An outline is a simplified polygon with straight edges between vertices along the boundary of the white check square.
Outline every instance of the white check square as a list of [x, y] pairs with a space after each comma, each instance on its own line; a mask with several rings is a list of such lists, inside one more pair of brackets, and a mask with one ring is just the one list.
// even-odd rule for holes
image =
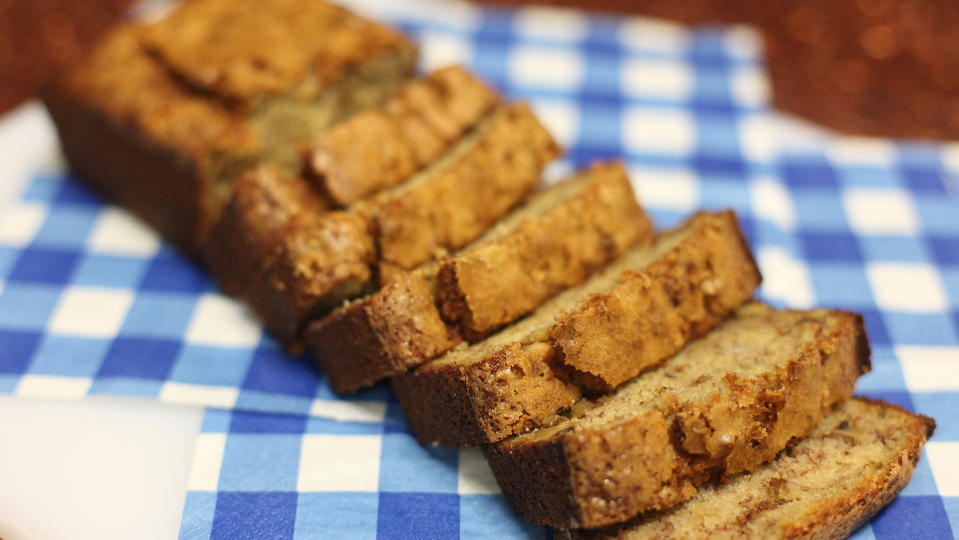
[[850, 227], [854, 232], [864, 235], [874, 235], [889, 234], [909, 236], [915, 235], [919, 229], [919, 222], [915, 205], [909, 194], [899, 189], [855, 188], [849, 188], [842, 193], [842, 199]]
[[468, 64], [472, 61], [473, 52], [472, 45], [460, 37], [445, 33], [431, 32], [424, 32], [419, 38], [421, 54], [420, 63], [422, 68], [428, 71], [447, 66], [459, 64]]
[[619, 41], [628, 49], [664, 52], [679, 55], [684, 53], [688, 48], [691, 42], [691, 34], [687, 29], [679, 24], [639, 17], [630, 17], [620, 26], [618, 34]]
[[815, 297], [809, 270], [806, 264], [793, 258], [781, 248], [768, 246], [759, 249], [757, 258], [763, 278], [762, 289], [765, 296], [774, 299], [781, 299], [792, 308], [808, 308], [815, 304]]
[[623, 135], [624, 146], [630, 151], [641, 153], [658, 153], [683, 156], [691, 154], [695, 146], [695, 128], [693, 120], [689, 112], [676, 109], [667, 109], [637, 106], [627, 109], [624, 116]]
[[585, 72], [585, 68], [582, 56], [573, 50], [533, 46], [520, 46], [511, 53], [509, 59], [509, 75], [512, 81], [519, 86], [532, 87], [544, 87], [557, 90], [571, 91], [581, 88]]
[[89, 337], [111, 337], [117, 334], [133, 301], [132, 291], [92, 287], [68, 287], [63, 293], [48, 325], [48, 329], [51, 333]]
[[589, 30], [589, 21], [585, 15], [578, 10], [545, 6], [535, 6], [518, 9], [512, 19], [514, 29], [518, 35], [529, 38], [571, 42], [581, 41], [587, 34]]
[[98, 253], [147, 257], [154, 255], [160, 247], [159, 237], [140, 220], [125, 210], [114, 207], [107, 207], [100, 214], [87, 241], [87, 247], [92, 251]]
[[948, 306], [947, 295], [940, 275], [934, 266], [921, 264], [901, 263], [884, 263], [869, 263], [866, 268], [867, 276], [877, 305], [883, 310], [910, 312], [936, 312], [945, 310]]
[[532, 106], [537, 116], [548, 130], [562, 146], [567, 147], [574, 141], [578, 134], [580, 121], [578, 108], [568, 101], [564, 100], [539, 98], [533, 101]]
[[688, 99], [691, 94], [694, 83], [694, 78], [691, 68], [677, 59], [676, 61], [642, 58], [626, 60], [622, 68], [621, 78], [622, 92], [627, 95], [642, 98], [650, 98], [680, 101]]
[[49, 211], [45, 206], [38, 204], [13, 204], [0, 208], [0, 245], [19, 247], [25, 246], [31, 242], [42, 225]]
[[691, 211], [698, 206], [699, 198], [699, 185], [692, 171], [682, 169], [633, 166], [629, 168], [629, 174], [638, 198], [646, 207], [674, 209], [684, 212]]
[[343, 491], [375, 492], [378, 488], [379, 469], [382, 441], [382, 437], [378, 435], [347, 435], [305, 434], [302, 442], [297, 490], [301, 492], [320, 492]]
[[943, 442], [933, 441], [927, 443], [925, 450], [934, 479], [940, 496], [951, 497], [959, 497], [959, 442]]
[[234, 387], [191, 384], [172, 381], [165, 381], [162, 386], [159, 395], [161, 400], [177, 403], [228, 408], [235, 406], [239, 393], [239, 389]]
[[223, 460], [226, 440], [226, 434], [220, 433], [199, 433], [196, 440], [192, 465], [188, 480], [187, 489], [191, 491], [200, 491], [215, 492], [218, 488], [218, 482]]
[[246, 307], [239, 301], [216, 294], [204, 294], [199, 299], [188, 327], [186, 337], [187, 341], [197, 344], [220, 346], [248, 347], [255, 346], [259, 341], [262, 331], [260, 326]]
[[458, 469], [458, 494], [497, 494], [501, 492], [489, 466], [481, 451], [477, 448], [464, 448], [459, 450]]
[[79, 398], [87, 395], [92, 385], [92, 379], [87, 377], [69, 377], [49, 375], [37, 375], [27, 374], [22, 376], [16, 389], [16, 395], [20, 397], [43, 398], [54, 398], [58, 399], [69, 398]]
[[896, 346], [895, 351], [896, 356], [899, 360], [907, 388], [911, 391], [922, 392], [959, 392], [959, 347], [915, 346]]
[[770, 85], [765, 72], [755, 65], [748, 65], [734, 69], [730, 75], [730, 89], [734, 102], [741, 106], [759, 107], [768, 103], [770, 96]]
[[795, 229], [797, 220], [795, 209], [788, 191], [781, 183], [771, 178], [765, 177], [752, 181], [750, 185], [751, 203], [755, 215], [774, 223], [784, 230], [789, 231]]

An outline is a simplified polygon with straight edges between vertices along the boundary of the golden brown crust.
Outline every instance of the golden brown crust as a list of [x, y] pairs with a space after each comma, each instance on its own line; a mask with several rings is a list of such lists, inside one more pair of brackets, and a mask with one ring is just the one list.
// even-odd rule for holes
[[390, 374], [398, 373], [446, 351], [456, 344], [455, 335], [451, 336], [435, 308], [433, 295], [428, 278], [423, 272], [413, 272], [396, 279], [375, 294], [352, 303], [311, 324], [304, 335], [318, 363], [326, 374], [336, 392], [344, 394], [372, 384]]
[[472, 241], [510, 209], [522, 201], [537, 184], [545, 164], [559, 154], [559, 147], [525, 104], [513, 104], [492, 118], [485, 132], [469, 151], [428, 181], [397, 194], [391, 194], [375, 202], [370, 212], [375, 226], [380, 257], [386, 262], [411, 270], [447, 250], [454, 250]]
[[272, 262], [279, 250], [286, 227], [294, 217], [301, 214], [320, 215], [326, 211], [325, 204], [302, 179], [288, 179], [272, 167], [261, 167], [241, 176], [236, 182], [229, 202], [205, 242], [204, 263], [225, 293], [233, 295], [241, 294], [254, 285], [261, 274]]
[[[775, 347], [793, 347], [782, 353], [786, 363], [763, 367], [766, 371], [717, 374], [722, 386], [693, 393], [667, 389], [648, 406], [631, 404], [628, 392], [643, 392], [643, 378], [588, 408], [589, 421], [575, 418], [540, 433], [535, 432], [484, 448], [501, 488], [520, 513], [538, 523], [561, 527], [598, 527], [627, 520], [640, 512], [669, 507], [695, 494], [695, 487], [714, 477], [755, 469], [814, 428], [833, 404], [850, 397], [857, 376], [864, 371], [860, 320], [848, 313], [776, 312], [762, 306], [748, 305], [736, 317], [696, 345], [702, 355], [727, 340], [737, 343], [749, 328], [774, 328], [793, 337], [777, 341]], [[530, 485], [518, 475], [528, 474], [526, 462], [535, 458], [543, 445], [561, 445], [570, 475], [559, 483]], [[573, 493], [573, 499], [561, 506], [546, 508], [538, 501], [554, 490]], [[656, 425], [669, 433], [667, 445], [662, 434], [649, 446], [647, 433]], [[623, 452], [639, 451], [638, 455], [622, 460]], [[673, 370], [671, 360], [663, 370]], [[675, 451], [663, 453], [665, 445]]]
[[[689, 340], [704, 334], [749, 298], [760, 277], [739, 232], [733, 213], [698, 214], [674, 234], [687, 231], [678, 244], [653, 258], [643, 258], [640, 266], [624, 273], [613, 287], [555, 313], [543, 313], [552, 322], [535, 336], [517, 336], [514, 345], [477, 349], [465, 361], [430, 363], [394, 379], [394, 387], [415, 433], [421, 441], [453, 446], [463, 446], [495, 442], [546, 424], [581, 397], [581, 389], [601, 390], [617, 384], [677, 352]], [[461, 409], [466, 411], [455, 415], [433, 415], [428, 411]], [[666, 240], [662, 240], [645, 250], [652, 256]], [[456, 403], [443, 401], [450, 395], [458, 395]], [[468, 423], [457, 420], [464, 415], [472, 416]]]
[[[686, 503], [663, 511], [641, 515], [627, 523], [594, 530], [583, 529], [558, 531], [557, 538], [607, 539], [684, 538], [693, 536], [729, 539], [769, 538], [837, 539], [848, 536], [886, 504], [907, 484], [920, 457], [922, 446], [932, 434], [935, 424], [931, 419], [883, 402], [854, 398], [842, 403], [806, 437], [769, 464], [749, 473], [738, 476], [725, 485], [705, 488]], [[715, 515], [719, 507], [729, 511]]]
[[573, 372], [582, 386], [590, 392], [608, 392], [648, 367], [675, 353], [688, 341], [704, 335], [750, 297], [762, 279], [738, 227], [734, 213], [727, 211], [719, 214], [700, 213], [689, 222], [694, 231], [687, 239], [646, 268], [624, 277], [621, 284], [611, 294], [590, 296], [576, 311], [561, 316], [548, 335], [559, 353], [558, 360]]
[[310, 318], [321, 316], [345, 300], [367, 292], [371, 285], [372, 273], [370, 267], [375, 257], [375, 250], [364, 219], [352, 213], [337, 211], [321, 215], [299, 214], [288, 223], [282, 233], [283, 240], [274, 258], [247, 294], [247, 300], [266, 325], [281, 342], [290, 346], [296, 345], [303, 325]]
[[621, 163], [598, 164], [585, 173], [593, 176], [592, 186], [574, 200], [537, 219], [524, 224], [503, 241], [485, 244], [460, 255], [444, 259], [438, 276], [440, 307], [445, 320], [461, 325], [465, 336], [473, 343], [501, 326], [517, 319], [560, 291], [578, 282], [637, 242], [649, 239], [652, 233], [652, 225], [636, 202], [629, 180]]
[[307, 162], [311, 180], [337, 205], [347, 205], [380, 190], [397, 184], [436, 159], [459, 138], [497, 105], [499, 98], [495, 93], [461, 67], [455, 66], [434, 71], [426, 77], [409, 82], [382, 107], [354, 116], [320, 135], [309, 147]]
[[351, 67], [392, 50], [413, 48], [403, 37], [393, 31], [357, 16], [341, 7], [323, 1], [275, 0], [192, 0], [185, 3], [171, 15], [149, 26], [144, 37], [145, 46], [162, 61], [171, 72], [201, 92], [216, 94], [230, 101], [253, 105], [263, 96], [287, 93], [306, 79], [314, 79], [314, 92], [333, 82]]

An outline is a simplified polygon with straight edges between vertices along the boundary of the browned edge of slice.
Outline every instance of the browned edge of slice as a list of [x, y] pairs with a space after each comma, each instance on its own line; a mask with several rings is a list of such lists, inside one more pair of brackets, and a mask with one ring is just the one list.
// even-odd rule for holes
[[[546, 424], [580, 398], [582, 389], [605, 388], [597, 382], [628, 378], [676, 353], [688, 340], [704, 334], [749, 298], [761, 279], [732, 212], [699, 213], [675, 231], [689, 229], [689, 235], [647, 267], [625, 272], [610, 291], [593, 295], [555, 315], [551, 326], [539, 335], [494, 350], [482, 349], [471, 361], [429, 363], [393, 379], [393, 387], [420, 442], [452, 446], [468, 446], [495, 442]], [[579, 373], [564, 366], [564, 362], [580, 361], [587, 354], [603, 354], [597, 360], [610, 360], [610, 374], [605, 380], [584, 370]], [[589, 335], [598, 344], [576, 343], [576, 334]], [[588, 368], [602, 374], [602, 362], [593, 362]], [[716, 283], [728, 284], [722, 291], [714, 287]], [[603, 318], [601, 309], [609, 310], [610, 317]], [[596, 331], [583, 327], [590, 324], [596, 325]], [[551, 308], [547, 304], [533, 314]], [[596, 336], [605, 330], [610, 335]]]
[[278, 251], [283, 239], [283, 233], [291, 220], [301, 213], [319, 215], [326, 212], [327, 207], [304, 180], [287, 178], [275, 168], [264, 166], [244, 174], [236, 182], [229, 202], [210, 232], [204, 246], [204, 263], [225, 294], [237, 295], [246, 291], [270, 264]]
[[336, 211], [318, 215], [304, 213], [298, 214], [286, 224], [281, 233], [283, 239], [270, 263], [246, 294], [246, 299], [277, 339], [295, 351], [301, 347], [299, 340], [303, 326], [309, 319], [323, 315], [346, 300], [371, 291], [372, 283], [372, 266], [375, 262], [375, 250], [366, 220], [357, 214], [343, 211]]
[[504, 214], [523, 200], [538, 183], [545, 165], [560, 154], [560, 148], [525, 103], [516, 103], [508, 106], [492, 119], [474, 146], [434, 178], [396, 194], [390, 194], [372, 205], [372, 216], [379, 255], [383, 261], [411, 270], [445, 251], [458, 249], [476, 238]]
[[345, 206], [399, 183], [418, 170], [431, 163], [494, 108], [500, 102], [497, 94], [461, 67], [453, 66], [437, 70], [422, 78], [409, 81], [382, 107], [358, 114], [326, 131], [311, 143], [306, 155], [307, 175], [321, 193], [336, 205]]
[[548, 333], [557, 351], [557, 361], [570, 370], [579, 385], [589, 392], [608, 392], [647, 368], [679, 351], [686, 342], [706, 334], [751, 296], [760, 283], [761, 276], [732, 211], [719, 213], [699, 213], [690, 220], [696, 231], [678, 246], [641, 271], [631, 272], [614, 294], [590, 296], [575, 311], [562, 315]]
[[[809, 435], [768, 464], [751, 473], [743, 473], [724, 485], [710, 486], [686, 502], [662, 511], [645, 513], [625, 523], [596, 529], [564, 529], [556, 532], [556, 538], [592, 540], [661, 538], [663, 534], [673, 537], [709, 537], [719, 533], [726, 537], [754, 537], [758, 534], [770, 537], [799, 538], [846, 538], [893, 499], [909, 481], [920, 458], [923, 445], [930, 439], [935, 429], [935, 421], [927, 416], [914, 414], [896, 405], [863, 398], [851, 398], [838, 405]], [[872, 441], [850, 434], [848, 430], [868, 432], [885, 446], [889, 436], [898, 439], [879, 469], [873, 460], [863, 461], [862, 449]], [[841, 473], [827, 494], [811, 493], [822, 480], [821, 475], [836, 469]], [[800, 504], [804, 507], [792, 520], [784, 520], [776, 514], [780, 507], [795, 507]], [[810, 472], [821, 476], [798, 488], [802, 493], [796, 494], [793, 490]], [[717, 506], [725, 507], [722, 512], [716, 513]]]
[[462, 334], [471, 342], [477, 342], [492, 331], [519, 318], [562, 290], [579, 282], [637, 242], [650, 239], [653, 225], [636, 202], [630, 181], [620, 161], [594, 164], [585, 174], [596, 176], [589, 191], [558, 210], [521, 225], [514, 234], [500, 242], [490, 242], [453, 257], [444, 257], [437, 277], [439, 306], [444, 320], [461, 327]]
[[[592, 528], [623, 522], [642, 512], [672, 507], [696, 494], [699, 484], [756, 468], [811, 431], [833, 405], [851, 396], [857, 376], [869, 370], [869, 352], [861, 316], [844, 312], [830, 312], [836, 321], [833, 330], [804, 339], [785, 366], [776, 366], [768, 375], [752, 376], [730, 373], [725, 379], [726, 390], [699, 397], [694, 401], [668, 404], [669, 413], [648, 407], [613, 414], [595, 425], [564, 424], [484, 447], [484, 452], [503, 492], [520, 514], [537, 523], [563, 528]], [[741, 310], [769, 309], [752, 303]]]
[[[463, 258], [473, 265], [474, 274], [485, 271], [493, 281], [501, 268], [530, 267], [537, 263], [530, 261], [540, 256], [546, 265], [566, 265], [573, 268], [568, 272], [558, 270], [546, 276], [553, 281], [582, 279], [588, 271], [618, 256], [638, 241], [647, 239], [651, 233], [649, 220], [636, 201], [622, 167], [615, 163], [599, 164], [532, 196], [526, 203], [504, 218], [473, 244], [443, 262], [453, 265]], [[412, 272], [403, 272], [373, 295], [353, 302], [308, 327], [305, 338], [338, 392], [348, 392], [427, 361], [449, 350], [458, 342], [461, 330], [456, 321], [442, 321], [436, 307], [440, 294], [437, 290], [437, 264], [429, 263]], [[494, 303], [480, 308], [499, 311], [501, 307]], [[507, 287], [508, 283], [490, 282], [490, 286]], [[554, 285], [547, 285], [539, 291], [559, 288]], [[523, 314], [514, 312], [513, 319]]]
[[343, 395], [372, 384], [385, 377], [405, 370], [446, 351], [456, 344], [457, 338], [440, 319], [429, 278], [422, 272], [408, 272], [393, 281], [376, 293], [335, 310], [324, 318], [311, 324], [305, 332], [305, 338], [316, 360], [323, 370], [335, 391]]

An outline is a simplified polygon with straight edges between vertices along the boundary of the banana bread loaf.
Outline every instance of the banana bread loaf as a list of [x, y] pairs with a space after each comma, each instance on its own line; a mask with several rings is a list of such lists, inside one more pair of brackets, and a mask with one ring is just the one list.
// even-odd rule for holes
[[839, 405], [805, 438], [783, 453], [773, 462], [750, 473], [739, 475], [722, 486], [705, 486], [689, 500], [666, 511], [644, 515], [627, 524], [598, 530], [561, 530], [556, 536], [562, 539], [632, 539], [709, 538], [726, 539], [845, 538], [895, 497], [908, 482], [920, 457], [923, 445], [932, 435], [936, 423], [930, 418], [914, 414], [884, 402], [852, 398]]
[[129, 208], [193, 255], [198, 255], [208, 231], [228, 199], [233, 181], [244, 171], [263, 162], [274, 164], [290, 177], [300, 168], [297, 146], [342, 117], [382, 102], [411, 74], [416, 55], [413, 46], [402, 36], [321, 0], [303, 3], [293, 0], [196, 0], [184, 3], [168, 17], [152, 24], [126, 23], [104, 39], [91, 56], [56, 83], [45, 97], [70, 166], [87, 182], [114, 201]]
[[[471, 334], [467, 326], [460, 327], [462, 309], [453, 317], [442, 318], [436, 306], [439, 297], [459, 295], [474, 320], [511, 322], [561, 289], [582, 280], [589, 272], [619, 255], [635, 243], [650, 238], [651, 224], [637, 203], [626, 174], [620, 163], [603, 163], [536, 194], [457, 255], [444, 258], [442, 268], [464, 268], [469, 279], [437, 284], [438, 264], [432, 263], [400, 275], [375, 294], [348, 304], [309, 326], [305, 338], [337, 392], [349, 392], [424, 362], [450, 349], [459, 339], [461, 333]], [[498, 290], [510, 290], [514, 294], [505, 298]]]
[[567, 528], [592, 528], [626, 521], [641, 512], [671, 507], [695, 495], [698, 486], [712, 479], [755, 469], [814, 428], [833, 405], [851, 396], [857, 376], [869, 370], [869, 350], [860, 315], [825, 310], [779, 311], [753, 302], [739, 309], [734, 317], [666, 362], [661, 368], [637, 377], [610, 395], [578, 403], [567, 417], [553, 425], [483, 448], [504, 493], [520, 513], [538, 523]]
[[494, 442], [550, 422], [580, 398], [582, 391], [606, 391], [677, 352], [689, 340], [704, 334], [749, 298], [760, 280], [759, 273], [743, 240], [732, 212], [698, 214], [678, 229], [661, 235], [652, 246], [639, 246], [624, 254], [618, 261], [581, 284], [556, 296], [519, 322], [470, 347], [462, 347], [393, 379], [393, 386], [416, 436], [423, 442], [457, 446]]

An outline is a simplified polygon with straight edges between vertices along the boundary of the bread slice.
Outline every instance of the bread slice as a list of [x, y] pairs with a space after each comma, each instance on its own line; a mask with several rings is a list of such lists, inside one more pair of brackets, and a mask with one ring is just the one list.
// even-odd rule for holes
[[497, 220], [528, 196], [538, 183], [545, 165], [559, 155], [561, 149], [525, 103], [515, 103], [499, 109], [476, 128], [474, 133], [424, 172], [393, 188], [357, 205], [356, 211], [369, 217], [376, 239], [381, 264], [405, 270], [410, 270], [449, 251], [459, 249], [477, 238]]
[[887, 403], [854, 398], [841, 403], [806, 437], [769, 464], [751, 473], [739, 475], [723, 486], [705, 486], [687, 502], [666, 511], [644, 515], [627, 524], [599, 530], [568, 530], [559, 532], [556, 538], [611, 539], [715, 538], [720, 539], [813, 538], [845, 538], [892, 500], [908, 482], [920, 457], [923, 445], [932, 435], [936, 423], [930, 418], [914, 414]]
[[[345, 300], [374, 291], [376, 267], [386, 244], [396, 252], [405, 253], [407, 261], [425, 263], [442, 252], [436, 242], [442, 241], [444, 248], [456, 249], [489, 227], [489, 223], [523, 200], [538, 182], [542, 169], [559, 149], [525, 104], [517, 104], [502, 108], [493, 113], [431, 165], [401, 184], [385, 190], [346, 209], [319, 214], [288, 209], [284, 212], [297, 217], [282, 223], [281, 234], [263, 236], [263, 221], [238, 222], [237, 228], [257, 229], [246, 236], [279, 241], [269, 249], [273, 255], [261, 264], [264, 271], [245, 290], [245, 297], [275, 336], [290, 348], [299, 349], [301, 332], [306, 322], [323, 316]], [[384, 235], [383, 221], [402, 224], [388, 229], [392, 234]], [[257, 254], [252, 250], [242, 256], [248, 258]], [[224, 214], [224, 219], [232, 219], [236, 214]], [[274, 195], [277, 200], [287, 198]]]
[[[509, 323], [565, 287], [582, 280], [591, 271], [619, 255], [635, 243], [650, 238], [651, 223], [638, 205], [625, 172], [620, 163], [604, 163], [532, 196], [523, 206], [511, 212], [468, 248], [443, 260], [443, 268], [467, 268], [469, 280], [438, 285], [439, 264], [431, 263], [398, 276], [374, 294], [340, 308], [308, 328], [306, 339], [336, 391], [345, 393], [416, 366], [452, 348], [460, 340], [460, 316], [443, 319], [436, 306], [439, 297], [456, 293], [468, 298], [470, 313], [481, 319]], [[500, 298], [499, 288], [515, 291], [515, 298]]]
[[273, 261], [289, 224], [298, 215], [320, 215], [329, 211], [326, 202], [318, 196], [307, 182], [298, 178], [288, 179], [274, 167], [262, 166], [240, 176], [235, 183], [232, 196], [207, 238], [203, 252], [205, 265], [225, 293], [233, 295], [243, 294]]
[[443, 258], [438, 273], [438, 300], [444, 320], [457, 326], [470, 342], [478, 341], [493, 331], [519, 318], [564, 289], [579, 282], [640, 240], [649, 240], [652, 232], [651, 223], [636, 203], [627, 175], [620, 162], [598, 163], [579, 176], [546, 192], [530, 205], [528, 212], [538, 212], [537, 206], [547, 206], [553, 199], [562, 202], [538, 218], [519, 223], [511, 234], [495, 242], [484, 242], [456, 256]]
[[761, 277], [742, 238], [733, 212], [699, 213], [677, 229], [660, 236], [652, 246], [636, 246], [603, 271], [545, 303], [521, 321], [470, 347], [461, 347], [392, 380], [394, 388], [415, 434], [422, 442], [458, 446], [495, 442], [549, 423], [581, 397], [582, 389], [603, 391], [613, 387], [677, 352], [689, 340], [704, 334], [750, 298]]
[[422, 78], [410, 81], [381, 107], [356, 115], [321, 134], [310, 146], [307, 157], [307, 169], [312, 182], [336, 205], [345, 206], [401, 182], [416, 171], [433, 162], [457, 140], [474, 126], [499, 103], [499, 96], [461, 67], [455, 66], [437, 70]]
[[[265, 0], [196, 0], [185, 2], [168, 18], [149, 25], [126, 22], [104, 39], [93, 52], [47, 91], [44, 98], [59, 132], [61, 144], [72, 169], [107, 197], [132, 210], [193, 255], [198, 255], [208, 232], [229, 198], [232, 184], [241, 173], [261, 163], [272, 163], [291, 176], [299, 170], [297, 147], [339, 119], [382, 102], [411, 75], [416, 55], [414, 47], [402, 36], [323, 1]], [[264, 54], [264, 43], [269, 43], [269, 54]]]
[[869, 349], [860, 315], [825, 310], [778, 311], [754, 302], [739, 309], [734, 317], [666, 362], [661, 368], [637, 377], [612, 394], [594, 401], [582, 400], [567, 417], [551, 426], [483, 448], [502, 490], [521, 514], [538, 523], [567, 528], [590, 528], [623, 522], [644, 511], [667, 508], [694, 496], [698, 486], [712, 478], [754, 470], [815, 427], [832, 405], [851, 396], [857, 376], [869, 370]]

